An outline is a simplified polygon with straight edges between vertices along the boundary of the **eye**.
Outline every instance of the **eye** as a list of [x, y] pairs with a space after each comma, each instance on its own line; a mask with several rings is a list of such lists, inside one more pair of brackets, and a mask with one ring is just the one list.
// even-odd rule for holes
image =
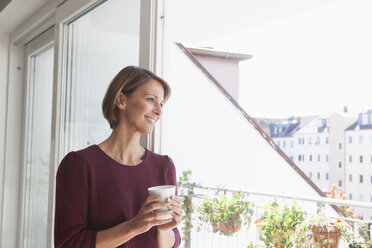
[[147, 102], [148, 101], [153, 103], [154, 102], [154, 98], [147, 98]]

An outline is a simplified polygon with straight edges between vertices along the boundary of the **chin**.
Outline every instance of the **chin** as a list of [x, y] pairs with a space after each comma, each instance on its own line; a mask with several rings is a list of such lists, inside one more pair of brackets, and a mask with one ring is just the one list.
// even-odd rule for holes
[[140, 130], [142, 131], [140, 133], [144, 135], [151, 134], [153, 131], [153, 126], [152, 128], [144, 130]]

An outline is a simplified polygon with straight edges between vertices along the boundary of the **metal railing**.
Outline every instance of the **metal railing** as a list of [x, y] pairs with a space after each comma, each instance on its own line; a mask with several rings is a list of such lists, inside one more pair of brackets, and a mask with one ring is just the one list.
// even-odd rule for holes
[[[369, 229], [369, 236], [371, 239], [371, 232], [372, 222], [370, 221], [355, 219], [339, 215], [330, 205], [337, 206], [355, 207], [367, 209], [372, 212], [372, 203], [356, 201], [335, 199], [323, 197], [310, 197], [298, 195], [299, 196], [252, 191], [245, 191], [230, 189], [222, 189], [211, 187], [199, 186], [194, 187], [194, 195], [192, 198], [192, 207], [195, 209], [194, 214], [189, 215], [189, 220], [194, 227], [188, 232], [184, 232], [182, 236], [187, 239], [183, 243], [183, 247], [190, 247], [194, 248], [201, 247], [206, 248], [211, 247], [215, 248], [218, 247], [225, 248], [234, 247], [232, 248], [242, 247], [247, 248], [251, 241], [258, 247], [267, 247], [259, 239], [259, 235], [254, 222], [262, 216], [263, 206], [269, 202], [274, 200], [280, 204], [286, 204], [290, 205], [295, 200], [297, 204], [308, 216], [315, 215], [320, 208], [330, 214], [326, 218], [341, 218], [350, 224], [353, 231], [354, 241], [362, 241], [360, 229], [361, 225], [368, 225]], [[241, 193], [249, 196], [250, 201], [254, 203], [254, 213], [252, 217], [252, 223], [249, 228], [243, 226], [240, 231], [228, 237], [211, 232], [211, 228], [205, 228], [205, 225], [200, 228], [200, 223], [199, 216], [196, 210], [206, 197], [212, 197], [222, 192], [226, 194], [233, 193]], [[339, 248], [348, 247], [348, 244], [341, 240]]]

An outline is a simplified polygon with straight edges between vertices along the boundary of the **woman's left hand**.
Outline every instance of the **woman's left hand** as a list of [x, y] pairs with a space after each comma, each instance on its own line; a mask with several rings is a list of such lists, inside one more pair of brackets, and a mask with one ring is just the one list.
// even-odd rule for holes
[[170, 210], [173, 210], [172, 215], [173, 218], [172, 221], [162, 225], [157, 226], [157, 229], [160, 231], [164, 231], [172, 229], [178, 226], [181, 222], [182, 216], [183, 216], [183, 212], [181, 208], [182, 204], [182, 198], [175, 196], [171, 196], [171, 198], [166, 201], [170, 204], [169, 207]]

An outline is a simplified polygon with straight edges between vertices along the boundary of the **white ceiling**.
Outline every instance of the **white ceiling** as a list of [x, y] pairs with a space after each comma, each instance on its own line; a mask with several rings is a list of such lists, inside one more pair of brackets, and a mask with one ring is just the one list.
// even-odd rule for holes
[[0, 32], [11, 32], [17, 27], [31, 15], [47, 2], [49, 0], [12, 0], [5, 8], [4, 10], [0, 12]]

